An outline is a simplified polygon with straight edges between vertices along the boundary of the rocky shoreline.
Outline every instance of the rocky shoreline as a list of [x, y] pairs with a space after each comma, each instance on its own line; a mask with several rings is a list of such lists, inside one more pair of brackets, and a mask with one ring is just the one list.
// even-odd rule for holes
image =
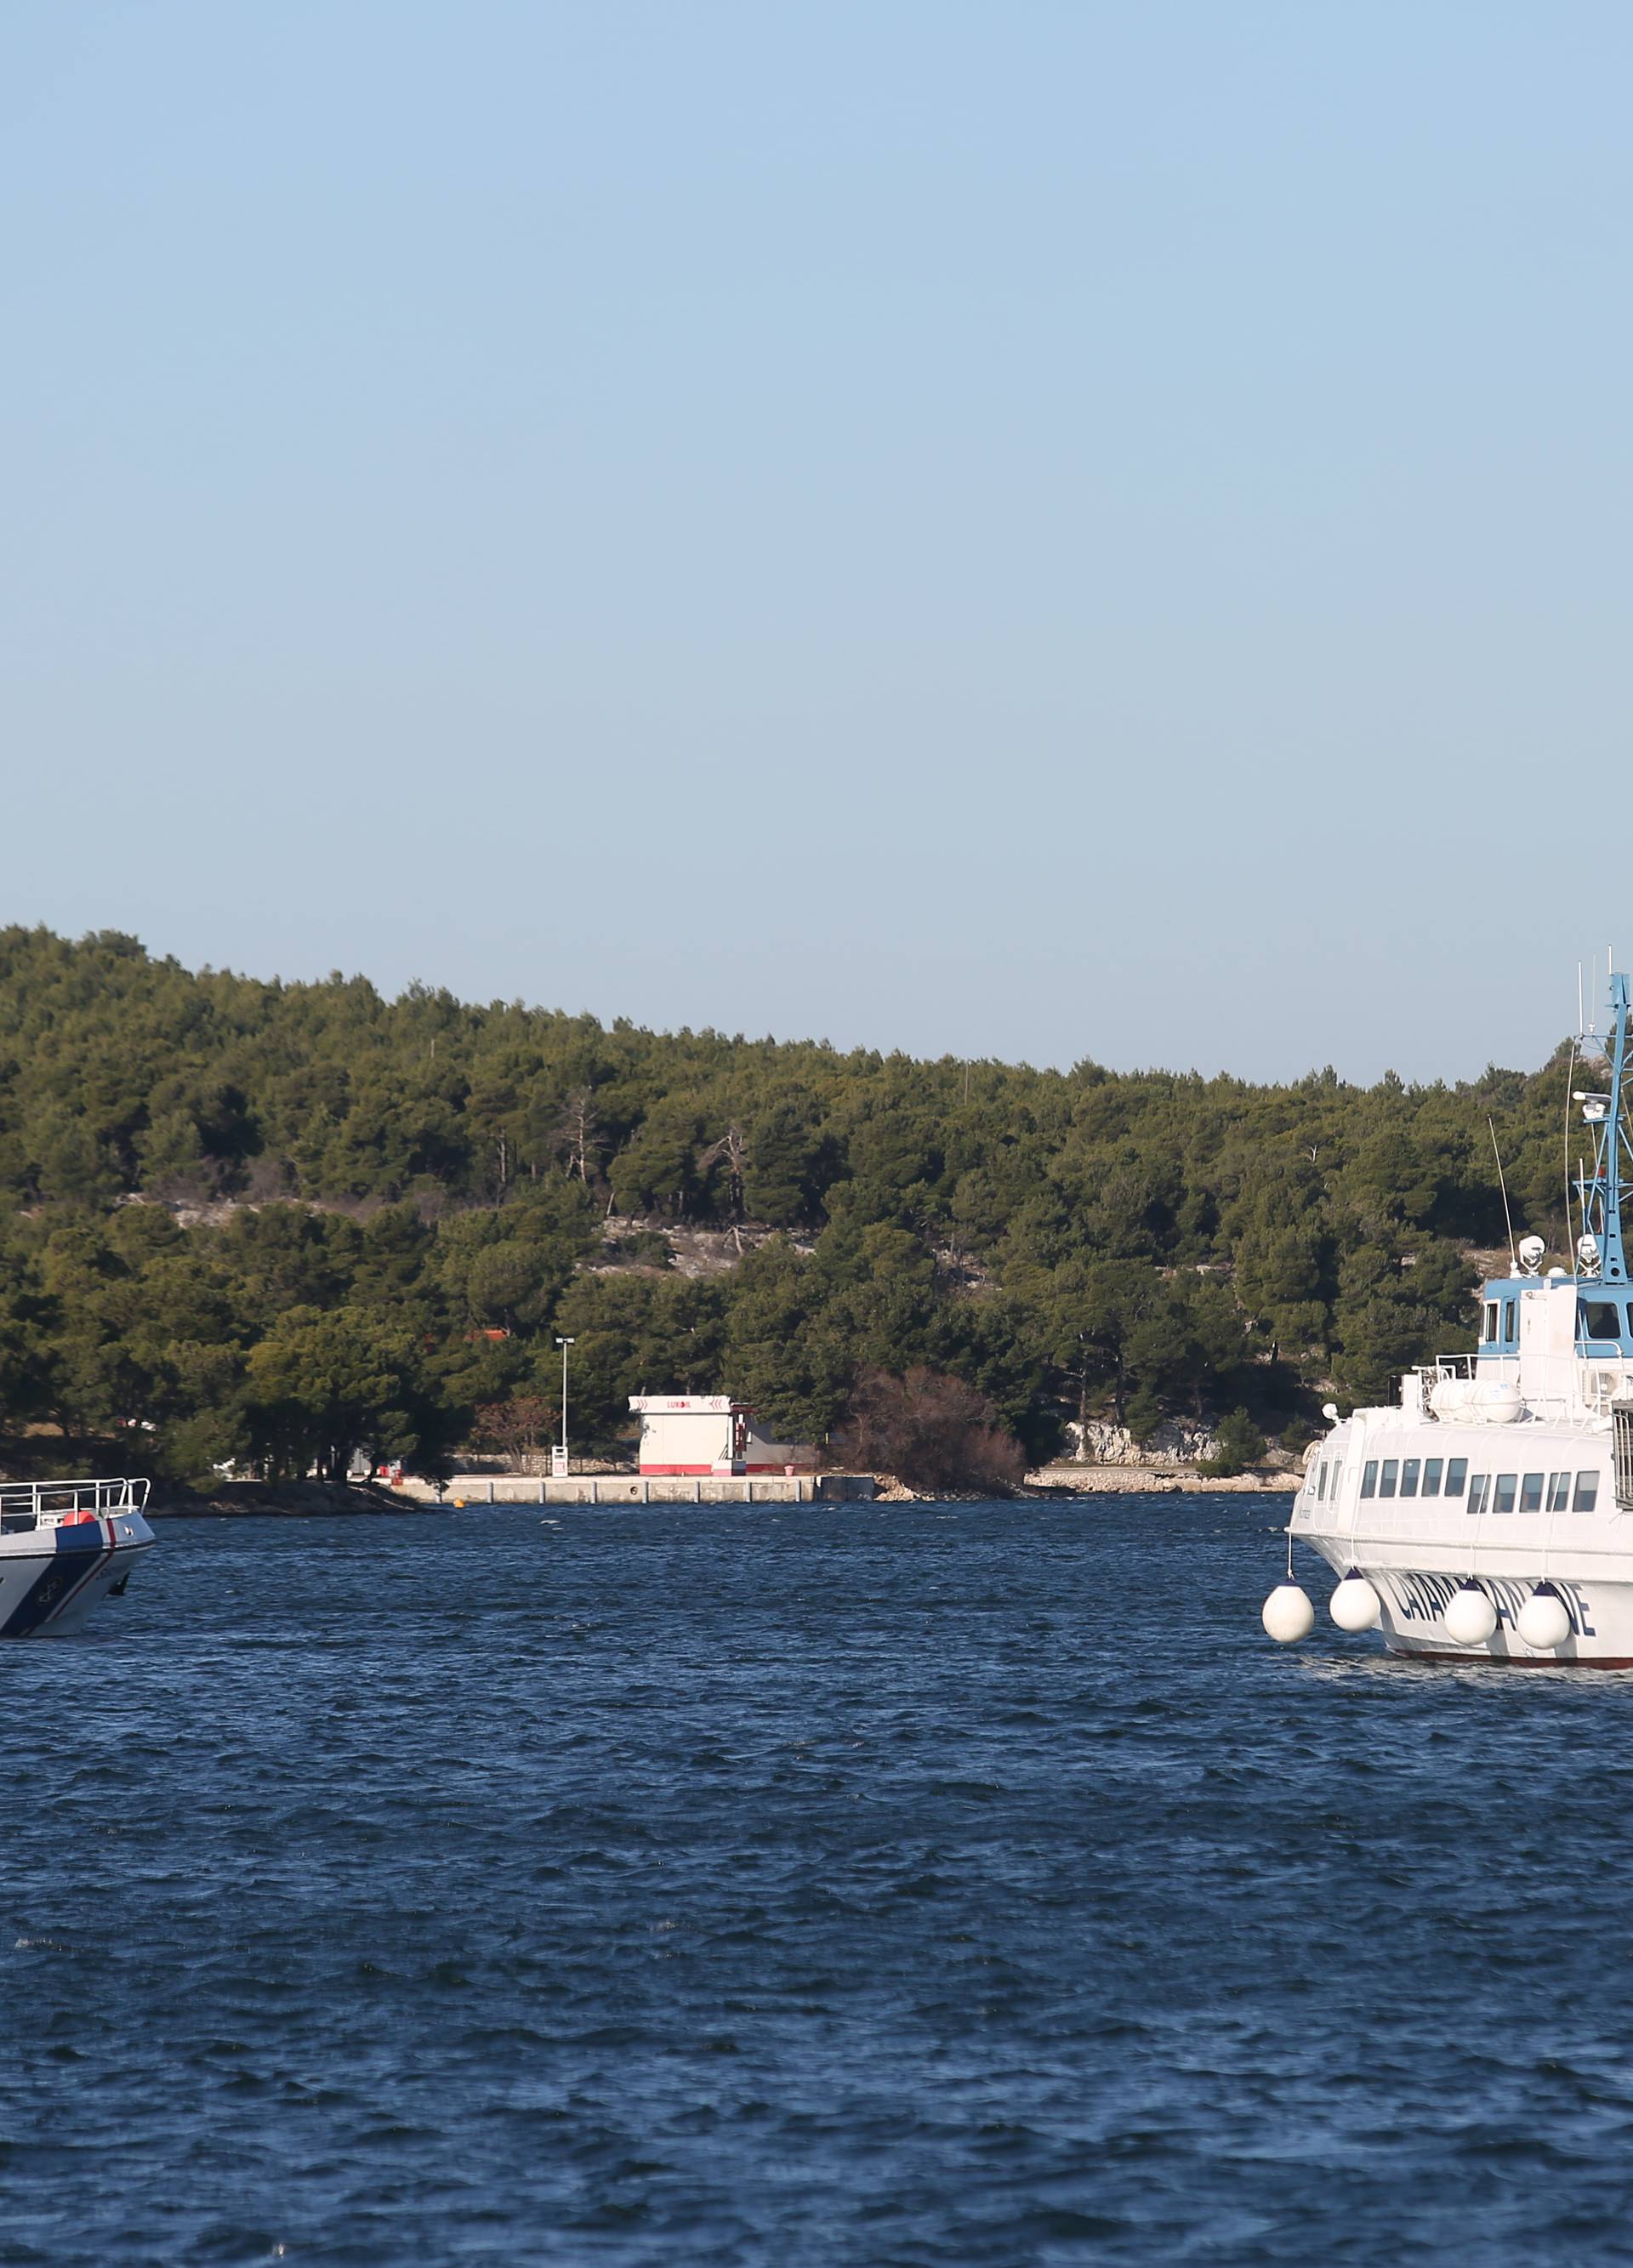
[[1234, 1493], [1296, 1492], [1303, 1476], [1298, 1471], [1282, 1469], [1252, 1469], [1233, 1476], [1202, 1476], [1193, 1469], [1070, 1465], [1042, 1469], [1027, 1476], [1027, 1491], [1053, 1494]]
[[388, 1516], [398, 1513], [420, 1513], [444, 1509], [434, 1503], [369, 1484], [333, 1484], [308, 1481], [297, 1483], [225, 1482], [208, 1490], [194, 1490], [175, 1484], [157, 1483], [145, 1511], [150, 1520], [188, 1517], [268, 1517]]
[[[391, 1489], [372, 1483], [329, 1484], [308, 1481], [282, 1484], [233, 1482], [198, 1491], [174, 1484], [159, 1484], [147, 1508], [149, 1518], [314, 1518], [336, 1516], [383, 1517], [488, 1509], [485, 1504], [461, 1505], [451, 1495], [441, 1502], [417, 1489]], [[1300, 1475], [1289, 1470], [1255, 1469], [1230, 1477], [1204, 1476], [1186, 1468], [1071, 1465], [1044, 1467], [1028, 1474], [1016, 1500], [1101, 1495], [1245, 1494], [1282, 1493], [1297, 1489]], [[915, 1490], [892, 1474], [878, 1474], [874, 1503], [992, 1501], [991, 1492]]]

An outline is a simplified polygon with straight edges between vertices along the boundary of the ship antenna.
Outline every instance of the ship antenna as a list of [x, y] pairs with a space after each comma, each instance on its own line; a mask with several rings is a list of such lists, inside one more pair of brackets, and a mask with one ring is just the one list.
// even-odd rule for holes
[[1610, 978], [1612, 1022], [1610, 1056], [1610, 1087], [1601, 1165], [1604, 1183], [1602, 1252], [1605, 1263], [1600, 1272], [1607, 1281], [1626, 1282], [1620, 1204], [1623, 1144], [1627, 1139], [1623, 1119], [1628, 1049], [1629, 998], [1628, 977], [1613, 972]]
[[1572, 1040], [1567, 1078], [1564, 1112], [1563, 1147], [1565, 1205], [1565, 1247], [1574, 1260], [1573, 1241], [1576, 1234], [1572, 1217], [1572, 1189], [1570, 1159], [1574, 1076], [1580, 1049], [1581, 1009], [1580, 1005], [1581, 968], [1578, 964], [1579, 1002], [1578, 1036]]
[[1496, 1160], [1504, 1208], [1513, 1272], [1518, 1276], [1518, 1269], [1511, 1220], [1502, 1161], [1492, 1117], [1488, 1113], [1488, 1124]]

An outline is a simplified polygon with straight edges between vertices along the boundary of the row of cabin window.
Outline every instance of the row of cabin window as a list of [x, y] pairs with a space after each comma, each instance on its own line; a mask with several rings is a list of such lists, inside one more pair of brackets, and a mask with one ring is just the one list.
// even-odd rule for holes
[[1476, 1475], [1470, 1479], [1467, 1508], [1470, 1513], [1551, 1511], [1592, 1512], [1596, 1507], [1599, 1476], [1596, 1470], [1578, 1470], [1575, 1475], [1574, 1498], [1570, 1471], [1542, 1473]]
[[[1578, 1306], [1578, 1341], [1604, 1344], [1620, 1341], [1629, 1330], [1620, 1303], [1607, 1300], [1581, 1300]], [[1511, 1299], [1502, 1302], [1490, 1300], [1484, 1303], [1482, 1337], [1482, 1344], [1518, 1342], [1518, 1302]]]
[[1360, 1491], [1363, 1498], [1377, 1496], [1384, 1498], [1444, 1495], [1460, 1498], [1464, 1491], [1467, 1472], [1467, 1459], [1412, 1458], [1401, 1461], [1367, 1462], [1363, 1466]]
[[1443, 1489], [1441, 1459], [1368, 1461], [1363, 1467], [1360, 1497], [1463, 1496], [1467, 1483], [1469, 1513], [1556, 1511], [1593, 1512], [1597, 1505], [1598, 1471], [1577, 1471], [1573, 1493], [1570, 1471], [1467, 1476], [1467, 1460], [1445, 1461]]
[[[1578, 1300], [1578, 1338], [1583, 1342], [1604, 1344], [1620, 1341], [1629, 1329], [1620, 1304], [1607, 1300]], [[1483, 1304], [1482, 1344], [1518, 1343], [1518, 1302], [1511, 1299], [1502, 1301], [1489, 1300]]]

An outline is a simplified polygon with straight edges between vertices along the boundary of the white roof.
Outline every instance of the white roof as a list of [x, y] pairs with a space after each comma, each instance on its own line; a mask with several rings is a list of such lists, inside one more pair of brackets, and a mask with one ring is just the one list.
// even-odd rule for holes
[[629, 1406], [632, 1411], [642, 1414], [683, 1413], [706, 1414], [730, 1414], [735, 1405], [731, 1397], [723, 1395], [688, 1395], [651, 1396], [639, 1395], [629, 1397]]

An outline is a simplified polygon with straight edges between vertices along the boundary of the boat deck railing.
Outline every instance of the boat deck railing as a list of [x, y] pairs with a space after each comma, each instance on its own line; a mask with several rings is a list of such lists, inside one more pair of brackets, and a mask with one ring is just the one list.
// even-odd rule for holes
[[151, 1483], [146, 1478], [126, 1477], [34, 1482], [0, 1482], [0, 1528], [48, 1527], [85, 1518], [141, 1511], [146, 1504]]

